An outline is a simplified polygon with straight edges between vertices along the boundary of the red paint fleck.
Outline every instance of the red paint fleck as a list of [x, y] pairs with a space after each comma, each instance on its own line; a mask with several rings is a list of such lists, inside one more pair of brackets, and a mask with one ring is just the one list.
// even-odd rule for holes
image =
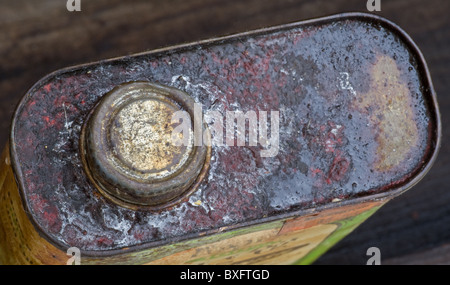
[[311, 173], [313, 178], [314, 177], [318, 174], [322, 174], [323, 173], [322, 170], [315, 168], [311, 168]]
[[138, 240], [142, 240], [144, 236], [144, 235], [143, 233], [139, 231], [140, 232], [135, 232], [133, 236], [134, 236], [134, 238]]
[[337, 155], [334, 159], [328, 173], [327, 180], [326, 180], [328, 184], [330, 184], [334, 181], [339, 181], [344, 177], [348, 170], [350, 165], [350, 163], [346, 158], [341, 156], [341, 152], [337, 150]]
[[51, 90], [51, 83], [46, 84], [44, 87], [43, 87], [46, 92], [50, 92]]
[[50, 116], [43, 116], [42, 119], [46, 122], [47, 126], [47, 127], [51, 127], [55, 125], [56, 124], [56, 120], [53, 118], [48, 117]]
[[27, 105], [28, 108], [30, 108], [34, 106], [35, 104], [36, 106], [36, 102], [34, 101], [30, 101]]
[[114, 242], [110, 239], [106, 237], [100, 237], [98, 238], [97, 239], [97, 244], [100, 246], [104, 245], [109, 246], [111, 246], [113, 243]]
[[63, 104], [66, 106], [68, 101], [71, 101], [69, 100], [68, 100], [67, 96], [63, 95], [61, 95], [57, 97], [53, 102], [53, 103], [55, 106], [60, 107], [62, 108]]
[[34, 212], [43, 212], [45, 207], [47, 206], [47, 202], [43, 199], [41, 199], [41, 196], [36, 194], [32, 194], [31, 196], [30, 194], [30, 199], [32, 202], [33, 200]]
[[52, 232], [58, 232], [60, 227], [60, 223], [59, 218], [57, 213], [53, 212], [43, 212], [44, 218], [50, 226], [50, 229], [52, 229]]

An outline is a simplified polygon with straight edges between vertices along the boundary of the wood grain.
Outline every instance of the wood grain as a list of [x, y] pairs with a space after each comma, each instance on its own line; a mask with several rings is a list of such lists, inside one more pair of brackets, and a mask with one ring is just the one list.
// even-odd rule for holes
[[[263, 0], [236, 1], [203, 0], [145, 1], [97, 0], [81, 1], [82, 12], [67, 12], [64, 0], [21, 0], [9, 1], [0, 1], [0, 146], [4, 146], [8, 136], [12, 113], [19, 100], [36, 81], [50, 72], [67, 66], [150, 50], [160, 47], [203, 39], [347, 11], [366, 11], [366, 0], [315, 1], [309, 0], [298, 1], [284, 0], [279, 1]], [[399, 0], [393, 1], [380, 0], [382, 11], [376, 13], [396, 23], [410, 34], [422, 51], [428, 63], [442, 113], [443, 142], [438, 160], [428, 175], [416, 186], [405, 194], [386, 205], [358, 229], [315, 263], [320, 264], [365, 264], [367, 258], [365, 254], [368, 247], [378, 246], [386, 263], [405, 263], [404, 255], [415, 263], [445, 263], [450, 261], [450, 250], [434, 250], [450, 243], [450, 190], [450, 146], [446, 141], [450, 134], [450, 52], [450, 21], [447, 14], [450, 9], [450, 2], [442, 0], [418, 1]], [[424, 251], [439, 255], [433, 260], [432, 255], [423, 255]]]

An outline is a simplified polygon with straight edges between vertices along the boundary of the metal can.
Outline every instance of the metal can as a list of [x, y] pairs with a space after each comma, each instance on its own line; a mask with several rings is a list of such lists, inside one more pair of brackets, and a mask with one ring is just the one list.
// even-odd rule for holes
[[430, 76], [422, 55], [409, 36], [393, 23], [372, 14], [346, 13], [103, 61], [56, 71], [37, 82], [22, 99], [14, 115], [9, 143], [2, 153], [0, 173], [0, 264], [66, 264], [69, 248], [79, 250], [82, 264], [307, 264], [312, 262], [387, 202], [410, 188], [422, 178], [435, 160], [440, 143], [441, 131], [439, 112]]

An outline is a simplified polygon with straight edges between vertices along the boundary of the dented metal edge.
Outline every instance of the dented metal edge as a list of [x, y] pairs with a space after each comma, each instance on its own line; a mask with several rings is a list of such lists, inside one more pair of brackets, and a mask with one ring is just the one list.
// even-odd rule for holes
[[362, 12], [348, 12], [321, 17], [265, 28], [183, 44], [171, 46], [126, 56], [117, 57], [84, 64], [76, 65], [60, 69], [48, 74], [35, 83], [26, 93], [19, 102], [15, 109], [10, 129], [10, 149], [11, 163], [23, 207], [29, 219], [39, 234], [51, 244], [64, 251], [68, 248], [68, 246], [51, 238], [38, 224], [33, 217], [27, 203], [24, 191], [23, 174], [18, 164], [14, 139], [16, 118], [32, 92], [56, 76], [65, 73], [88, 68], [97, 64], [111, 63], [141, 56], [146, 56], [170, 51], [176, 52], [202, 45], [214, 44], [242, 37], [259, 35], [279, 31], [311, 24], [325, 24], [337, 20], [363, 20], [369, 22], [381, 24], [391, 32], [398, 36], [417, 58], [418, 73], [423, 82], [427, 83], [426, 89], [431, 96], [427, 99], [431, 119], [437, 128], [429, 135], [433, 137], [429, 142], [435, 147], [427, 157], [427, 161], [423, 163], [421, 168], [410, 180], [394, 189], [373, 194], [368, 194], [336, 203], [330, 203], [312, 208], [297, 210], [291, 212], [263, 218], [253, 221], [236, 224], [225, 228], [221, 228], [189, 234], [182, 237], [175, 237], [112, 250], [81, 250], [81, 254], [86, 257], [96, 258], [112, 256], [145, 250], [175, 242], [180, 242], [210, 235], [221, 232], [226, 232], [250, 226], [256, 226], [264, 223], [283, 220], [295, 217], [302, 216], [336, 207], [351, 205], [364, 202], [389, 200], [400, 195], [418, 183], [428, 172], [432, 167], [437, 157], [441, 145], [442, 129], [439, 109], [436, 95], [425, 59], [419, 48], [408, 34], [397, 25], [384, 17]]

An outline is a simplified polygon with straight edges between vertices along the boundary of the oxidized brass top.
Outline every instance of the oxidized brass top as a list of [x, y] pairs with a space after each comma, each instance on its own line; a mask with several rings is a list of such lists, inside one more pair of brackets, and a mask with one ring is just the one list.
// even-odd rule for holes
[[199, 120], [194, 115], [194, 100], [187, 94], [178, 89], [147, 82], [133, 82], [119, 86], [103, 97], [92, 113], [83, 129], [82, 138], [82, 150], [85, 166], [89, 176], [100, 192], [117, 203], [130, 208], [142, 207], [156, 210], [175, 204], [194, 190], [194, 183], [202, 178], [200, 174], [205, 172], [209, 159], [209, 148], [205, 146], [194, 146], [193, 132], [184, 135], [189, 136], [186, 144], [179, 145], [173, 141], [172, 135], [182, 135], [173, 131], [179, 122], [172, 122], [172, 117], [176, 111], [186, 111], [191, 120], [191, 126], [195, 125], [194, 120]]

